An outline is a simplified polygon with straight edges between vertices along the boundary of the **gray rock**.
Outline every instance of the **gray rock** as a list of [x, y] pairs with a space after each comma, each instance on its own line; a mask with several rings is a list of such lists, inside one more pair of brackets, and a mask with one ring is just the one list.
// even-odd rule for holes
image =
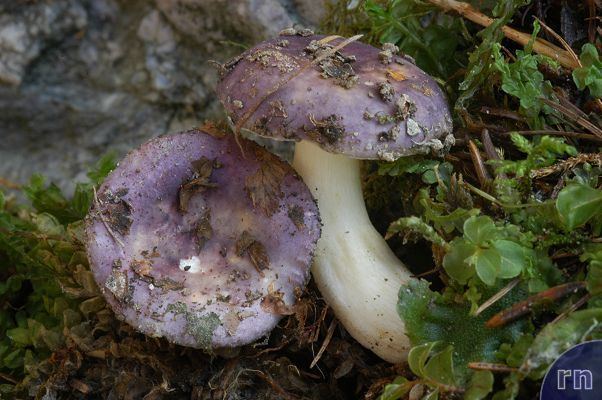
[[2, 8], [0, 8], [0, 83], [12, 85], [19, 85], [22, 81], [26, 68], [52, 40], [58, 40], [66, 34], [76, 31], [85, 27], [87, 23], [86, 14], [82, 6], [74, 1], [58, 1], [53, 4], [40, 3], [34, 7], [17, 7], [14, 13], [1, 13]]
[[322, 0], [152, 0], [131, 2], [112, 0], [62, 0], [19, 2], [0, 0], [0, 177], [20, 183], [26, 182], [32, 173], [40, 172], [68, 191], [72, 190], [75, 182], [85, 177], [85, 171], [110, 149], [122, 154], [150, 137], [199, 125], [207, 118], [222, 117], [223, 113], [213, 93], [217, 73], [209, 61], [223, 62], [241, 51], [240, 45], [250, 45], [294, 24], [316, 26], [321, 16]]

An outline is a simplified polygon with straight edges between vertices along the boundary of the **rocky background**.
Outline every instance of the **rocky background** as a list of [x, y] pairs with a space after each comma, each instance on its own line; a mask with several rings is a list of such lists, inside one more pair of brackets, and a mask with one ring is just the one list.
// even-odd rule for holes
[[115, 150], [119, 156], [150, 137], [199, 125], [205, 118], [220, 117], [222, 110], [212, 92], [218, 75], [210, 60], [223, 62], [252, 44], [295, 24], [316, 27], [325, 12], [325, 0], [0, 0], [0, 177], [18, 183], [26, 183], [32, 173], [40, 172], [69, 192], [77, 180], [83, 180], [87, 169], [109, 150]]

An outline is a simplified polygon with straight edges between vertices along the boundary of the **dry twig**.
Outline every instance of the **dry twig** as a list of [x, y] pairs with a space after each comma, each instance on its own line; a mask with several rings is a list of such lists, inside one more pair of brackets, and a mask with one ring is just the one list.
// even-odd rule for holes
[[550, 166], [538, 169], [531, 171], [530, 176], [536, 179], [551, 175], [557, 173], [561, 173], [574, 168], [580, 164], [587, 163], [596, 165], [602, 167], [602, 153], [594, 153], [590, 154], [582, 153], [577, 156], [569, 158], [558, 163]]
[[468, 362], [468, 368], [475, 370], [481, 371], [504, 372], [513, 372], [517, 371], [517, 368], [510, 367], [504, 364], [495, 363], [477, 362]]
[[500, 312], [487, 321], [485, 325], [489, 328], [495, 328], [500, 327], [517, 319], [531, 311], [533, 306], [548, 301], [554, 301], [579, 290], [585, 288], [585, 282], [571, 282], [565, 284], [559, 285], [548, 289], [531, 296], [524, 300], [515, 304], [509, 308]]
[[337, 322], [336, 318], [333, 318], [328, 328], [326, 336], [317, 354], [310, 365], [310, 369], [311, 369], [315, 366], [322, 356], [327, 347], [331, 340], [335, 329], [337, 324]]
[[[453, 0], [427, 0], [431, 3], [445, 10], [452, 10], [458, 13], [463, 17], [484, 27], [487, 27], [495, 21], [486, 15], [473, 8], [470, 4]], [[533, 52], [547, 56], [555, 60], [563, 66], [571, 70], [580, 66], [568, 52], [538, 37], [533, 44]], [[529, 34], [523, 33], [505, 25], [502, 29], [504, 34], [507, 38], [516, 42], [524, 46], [528, 44], [531, 38]]]

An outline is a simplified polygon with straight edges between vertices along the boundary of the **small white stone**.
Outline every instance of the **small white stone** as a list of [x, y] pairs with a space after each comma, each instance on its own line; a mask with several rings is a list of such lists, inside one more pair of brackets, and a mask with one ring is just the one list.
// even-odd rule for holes
[[193, 256], [187, 259], [181, 259], [179, 263], [179, 267], [182, 271], [192, 273], [196, 273], [201, 271], [201, 265], [200, 260], [197, 256]]

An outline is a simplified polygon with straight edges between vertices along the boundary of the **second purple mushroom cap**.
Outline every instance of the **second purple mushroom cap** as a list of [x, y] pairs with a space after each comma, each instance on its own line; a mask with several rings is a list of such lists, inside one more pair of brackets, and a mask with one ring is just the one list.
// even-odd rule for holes
[[240, 148], [231, 136], [213, 129], [196, 130], [153, 139], [128, 155], [99, 188], [96, 203], [87, 217], [88, 253], [95, 278], [116, 315], [147, 335], [164, 337], [177, 344], [209, 350], [244, 345], [265, 336], [291, 308], [307, 283], [313, 252], [320, 233], [320, 223], [316, 204], [308, 189], [289, 166], [257, 145], [243, 139]]

